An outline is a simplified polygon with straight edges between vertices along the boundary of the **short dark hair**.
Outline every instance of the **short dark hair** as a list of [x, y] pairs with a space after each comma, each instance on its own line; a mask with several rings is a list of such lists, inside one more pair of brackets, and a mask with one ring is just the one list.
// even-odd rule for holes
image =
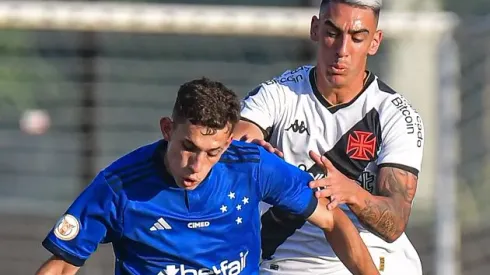
[[322, 0], [322, 1], [320, 5], [320, 14], [322, 14], [325, 10], [328, 4], [333, 3], [342, 3], [356, 7], [363, 8], [371, 9], [374, 13], [377, 19], [379, 16], [382, 6], [382, 0]]
[[183, 123], [187, 120], [194, 125], [204, 126], [213, 129], [222, 129], [231, 124], [231, 131], [240, 119], [240, 102], [237, 95], [230, 89], [226, 87], [223, 83], [204, 78], [194, 80], [187, 82], [180, 86], [173, 109], [172, 118], [175, 123]]

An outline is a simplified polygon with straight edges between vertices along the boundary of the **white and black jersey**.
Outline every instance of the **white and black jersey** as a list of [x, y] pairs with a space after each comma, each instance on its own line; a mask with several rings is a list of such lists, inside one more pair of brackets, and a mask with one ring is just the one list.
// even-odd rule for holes
[[[339, 171], [348, 177], [355, 180], [366, 190], [377, 195], [376, 179], [378, 168], [385, 166], [397, 167], [418, 175], [421, 168], [424, 142], [424, 131], [421, 117], [410, 105], [404, 97], [394, 91], [369, 71], [363, 90], [350, 102], [333, 106], [323, 97], [317, 89], [314, 66], [303, 66], [263, 83], [255, 89], [243, 100], [241, 119], [257, 124], [263, 131], [268, 141], [283, 152], [285, 160], [311, 173], [314, 178], [324, 177], [323, 170], [314, 165], [308, 154], [310, 150], [325, 155]], [[262, 250], [264, 260], [301, 258], [305, 262], [327, 265], [336, 256], [326, 241], [322, 231], [307, 222], [275, 208], [270, 208], [262, 217]], [[411, 245], [407, 238], [403, 236], [393, 243], [387, 243], [367, 231], [346, 205], [341, 206], [361, 232], [367, 246], [381, 246], [388, 250]]]

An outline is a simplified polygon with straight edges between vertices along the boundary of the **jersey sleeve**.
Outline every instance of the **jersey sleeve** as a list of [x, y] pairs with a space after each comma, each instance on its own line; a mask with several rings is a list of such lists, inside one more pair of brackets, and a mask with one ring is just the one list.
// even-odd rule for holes
[[82, 266], [86, 260], [96, 249], [99, 243], [104, 243], [112, 241], [119, 237], [121, 231], [120, 216], [118, 211], [119, 197], [113, 190], [106, 181], [102, 171], [93, 181], [78, 197], [59, 220], [51, 231], [42, 243], [45, 248], [55, 255], [60, 257], [67, 262], [76, 266]]
[[260, 193], [263, 201], [271, 205], [279, 207], [286, 210], [292, 214], [301, 215], [306, 218], [310, 216], [316, 208], [318, 202], [313, 191], [308, 185], [312, 178], [309, 174], [290, 164], [279, 158], [279, 157], [260, 148], [261, 159], [258, 174], [258, 180]]
[[388, 166], [400, 168], [417, 175], [421, 168], [424, 144], [424, 128], [422, 118], [412, 106], [408, 102], [405, 98], [395, 93], [383, 107], [380, 117], [382, 127], [382, 142], [378, 156], [377, 163], [379, 167]]
[[250, 92], [242, 101], [241, 116], [242, 120], [248, 121], [253, 123], [260, 127], [262, 131], [268, 135], [273, 127], [282, 115], [282, 108], [285, 104], [281, 89], [273, 80], [260, 85]]

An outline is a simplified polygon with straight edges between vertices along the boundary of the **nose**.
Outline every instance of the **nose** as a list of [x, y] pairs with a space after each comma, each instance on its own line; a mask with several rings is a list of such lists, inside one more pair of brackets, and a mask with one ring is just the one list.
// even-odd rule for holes
[[346, 34], [341, 36], [340, 35], [337, 41], [337, 50], [336, 48], [337, 56], [340, 58], [348, 56], [348, 46], [349, 40]]
[[189, 160], [189, 162], [188, 166], [190, 169], [192, 173], [198, 173], [202, 170], [203, 162], [203, 158], [202, 154], [194, 154]]

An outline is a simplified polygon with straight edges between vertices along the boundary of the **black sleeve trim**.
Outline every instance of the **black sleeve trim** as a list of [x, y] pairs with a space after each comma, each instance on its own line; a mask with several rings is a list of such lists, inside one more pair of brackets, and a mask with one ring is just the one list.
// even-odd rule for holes
[[65, 261], [66, 262], [75, 266], [79, 267], [83, 266], [86, 260], [83, 260], [70, 254], [58, 247], [58, 246], [48, 239], [45, 239], [42, 243], [43, 247], [44, 247], [54, 255], [59, 257]]
[[386, 167], [391, 167], [400, 169], [411, 173], [418, 177], [419, 172], [420, 171], [412, 167], [400, 164], [394, 163], [383, 163], [378, 166], [379, 168]]
[[265, 141], [269, 141], [272, 130], [272, 129], [270, 126], [267, 130], [262, 128], [262, 127], [255, 122], [247, 118], [243, 117], [241, 117], [240, 120], [251, 123], [255, 125], [260, 129], [263, 134], [264, 138]]
[[310, 217], [314, 212], [315, 211], [318, 204], [318, 200], [315, 196], [314, 194], [313, 194], [306, 209], [305, 209], [301, 215], [306, 219]]

